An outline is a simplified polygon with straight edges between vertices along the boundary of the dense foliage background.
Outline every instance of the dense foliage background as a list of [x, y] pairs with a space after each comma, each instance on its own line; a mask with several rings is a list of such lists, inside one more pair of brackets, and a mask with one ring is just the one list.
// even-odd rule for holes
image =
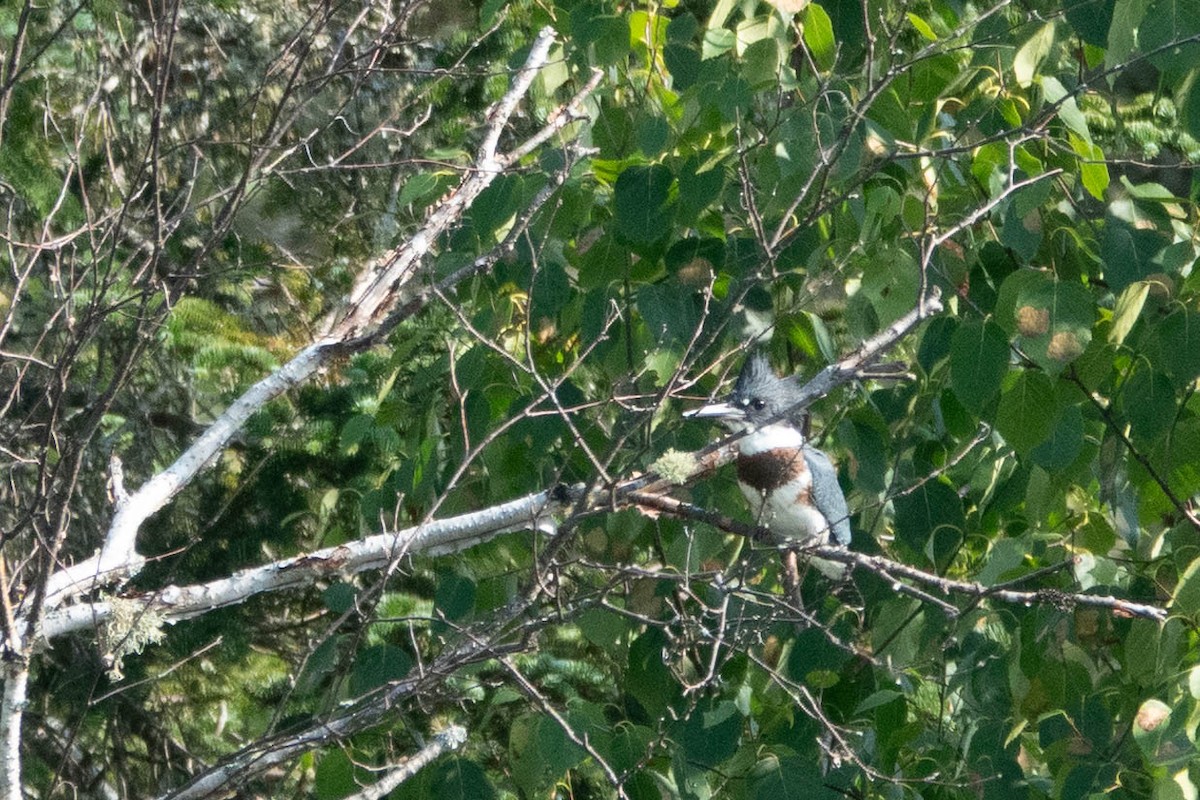
[[[4, 798], [211, 796], [344, 798], [394, 775], [393, 797], [802, 798], [1197, 798], [1200, 600], [1200, 309], [1194, 164], [1200, 156], [1200, 4], [1193, 0], [697, 2], [123, 2], [86, 0], [1, 7], [0, 136], [0, 504], [7, 725], [17, 760], [5, 761]], [[811, 375], [911, 311], [936, 288], [944, 306], [887, 353], [910, 366], [910, 381], [847, 383], [811, 406], [813, 438], [835, 458], [854, 515], [855, 549], [962, 583], [938, 585], [864, 566], [839, 587], [814, 572], [790, 595], [777, 550], [691, 518], [616, 501], [580, 502], [558, 514], [557, 532], [512, 531], [455, 554], [410, 553], [381, 569], [328, 569], [320, 578], [160, 624], [165, 591], [568, 484], [604, 491], [649, 469], [667, 450], [698, 451], [717, 433], [680, 413], [721, 390], [750, 347], [766, 348], [779, 370]], [[377, 335], [347, 347], [220, 441], [219, 455], [139, 529], [140, 572], [69, 600], [46, 591], [50, 574], [97, 551], [125, 494], [170, 465], [249, 389], [336, 327], [362, 276], [406, 244], [473, 174], [494, 111], [544, 25], [556, 41], [499, 142], [506, 153], [537, 134], [599, 70], [575, 120], [519, 151], [418, 263]], [[670, 494], [748, 520], [729, 469]], [[45, 642], [37, 631], [59, 603], [112, 614]], [[978, 588], [1028, 591], [1018, 603]], [[239, 769], [206, 787], [225, 759]], [[266, 756], [304, 738], [279, 764]]]

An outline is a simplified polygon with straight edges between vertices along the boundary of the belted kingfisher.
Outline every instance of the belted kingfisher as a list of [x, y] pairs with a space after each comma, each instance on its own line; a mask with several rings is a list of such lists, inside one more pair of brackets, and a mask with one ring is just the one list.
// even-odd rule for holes
[[738, 481], [758, 524], [768, 528], [777, 539], [801, 544], [833, 542], [847, 546], [851, 539], [848, 508], [833, 465], [826, 454], [808, 444], [802, 430], [787, 418], [777, 419], [795, 403], [799, 387], [793, 379], [778, 377], [760, 351], [747, 359], [727, 400], [706, 405], [684, 415], [693, 418], [713, 418], [732, 432], [744, 434], [737, 444], [739, 453], [736, 462]]

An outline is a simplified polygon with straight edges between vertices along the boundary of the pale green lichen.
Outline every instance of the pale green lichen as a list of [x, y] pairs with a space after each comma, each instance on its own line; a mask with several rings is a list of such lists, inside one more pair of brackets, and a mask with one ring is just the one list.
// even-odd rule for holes
[[99, 639], [110, 680], [119, 681], [124, 677], [123, 661], [126, 656], [139, 653], [148, 645], [160, 642], [165, 636], [164, 627], [166, 620], [162, 614], [150, 609], [142, 602], [101, 595], [101, 600], [108, 603], [111, 609], [111, 615], [101, 631]]
[[656, 461], [651, 464], [650, 469], [671, 484], [678, 485], [685, 483], [697, 469], [698, 465], [694, 456], [689, 452], [668, 449]]

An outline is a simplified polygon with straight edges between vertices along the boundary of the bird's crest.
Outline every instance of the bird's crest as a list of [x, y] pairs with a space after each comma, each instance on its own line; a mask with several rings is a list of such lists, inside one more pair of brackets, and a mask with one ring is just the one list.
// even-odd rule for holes
[[758, 350], [747, 358], [737, 379], [731, 397], [732, 403], [744, 410], [760, 423], [771, 417], [787, 411], [797, 397], [799, 386], [793, 378], [777, 376], [764, 353]]
[[768, 385], [781, 381], [772, 368], [766, 355], [763, 351], [756, 351], [746, 359], [735, 383], [734, 393], [743, 393], [750, 387]]

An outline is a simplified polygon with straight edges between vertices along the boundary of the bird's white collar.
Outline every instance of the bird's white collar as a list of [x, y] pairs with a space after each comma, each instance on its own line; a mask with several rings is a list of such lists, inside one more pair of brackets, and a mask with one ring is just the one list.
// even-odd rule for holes
[[755, 430], [743, 437], [738, 444], [740, 453], [749, 456], [779, 448], [797, 448], [802, 446], [805, 441], [803, 436], [798, 429], [791, 425], [784, 423], [775, 423]]

